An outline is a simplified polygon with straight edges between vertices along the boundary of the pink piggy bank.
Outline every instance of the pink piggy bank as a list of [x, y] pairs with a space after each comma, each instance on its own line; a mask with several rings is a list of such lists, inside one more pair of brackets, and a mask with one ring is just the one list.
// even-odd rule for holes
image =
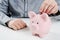
[[47, 14], [46, 13], [40, 14], [42, 15], [38, 14], [37, 14], [32, 11], [31, 10], [28, 14], [30, 19], [30, 27], [29, 27], [31, 30], [33, 35], [40, 37], [44, 37], [47, 33], [48, 35], [49, 30], [51, 26], [51, 21]]

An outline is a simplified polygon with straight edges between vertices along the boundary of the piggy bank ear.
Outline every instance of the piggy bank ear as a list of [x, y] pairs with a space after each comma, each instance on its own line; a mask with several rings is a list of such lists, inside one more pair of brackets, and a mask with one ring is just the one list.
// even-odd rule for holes
[[42, 15], [41, 13], [41, 18], [46, 21], [50, 18], [48, 17], [47, 13], [43, 13]]
[[32, 18], [36, 16], [36, 13], [32, 11], [31, 10], [28, 14], [29, 18]]

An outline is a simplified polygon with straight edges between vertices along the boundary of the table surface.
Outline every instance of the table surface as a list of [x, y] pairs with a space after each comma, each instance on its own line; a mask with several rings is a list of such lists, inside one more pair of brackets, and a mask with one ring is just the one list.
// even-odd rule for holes
[[[27, 26], [27, 28], [21, 30], [15, 31], [8, 28], [4, 26], [0, 25], [0, 40], [60, 40], [60, 21], [52, 21], [52, 26], [49, 33], [47, 33], [49, 34], [45, 36], [47, 37], [41, 38], [34, 36], [32, 36], [31, 32]], [[30, 23], [28, 18], [22, 18], [23, 21], [27, 23], [27, 24], [29, 27], [29, 23]]]

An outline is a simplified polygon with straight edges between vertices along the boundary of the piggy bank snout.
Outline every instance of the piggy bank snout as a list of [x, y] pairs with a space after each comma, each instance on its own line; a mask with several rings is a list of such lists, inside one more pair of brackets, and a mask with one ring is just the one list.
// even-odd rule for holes
[[38, 26], [38, 24], [32, 24], [32, 26], [37, 28]]
[[32, 29], [36, 31], [38, 31], [40, 27], [38, 24], [32, 24]]
[[37, 28], [35, 24], [32, 24], [32, 28], [35, 29]]

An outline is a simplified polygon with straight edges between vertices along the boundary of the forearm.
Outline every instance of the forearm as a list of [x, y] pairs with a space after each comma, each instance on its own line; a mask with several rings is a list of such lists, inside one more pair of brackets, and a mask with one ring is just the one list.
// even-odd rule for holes
[[5, 24], [6, 22], [10, 20], [12, 20], [6, 15], [10, 13], [7, 12], [8, 6], [8, 0], [1, 0], [0, 7], [0, 24], [6, 25]]
[[8, 16], [1, 12], [0, 13], [0, 24], [6, 25], [5, 24], [6, 22], [10, 20], [11, 20]]

